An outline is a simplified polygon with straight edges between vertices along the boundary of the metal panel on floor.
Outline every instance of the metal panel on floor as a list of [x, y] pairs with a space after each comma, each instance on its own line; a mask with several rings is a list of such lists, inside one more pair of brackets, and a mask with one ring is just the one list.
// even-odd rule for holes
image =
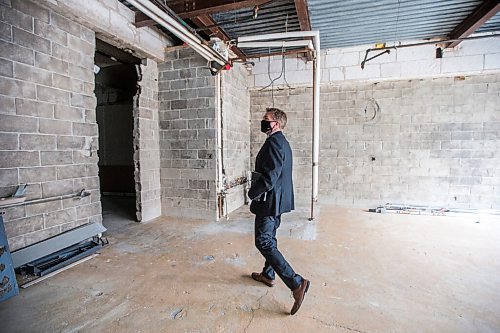
[[50, 254], [93, 237], [106, 231], [106, 229], [102, 224], [96, 223], [91, 223], [71, 230], [54, 237], [35, 244], [13, 252], [11, 257], [16, 268]]

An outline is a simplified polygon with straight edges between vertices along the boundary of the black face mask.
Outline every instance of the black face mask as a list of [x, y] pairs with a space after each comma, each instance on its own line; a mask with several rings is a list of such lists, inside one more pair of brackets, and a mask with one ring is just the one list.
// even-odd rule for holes
[[272, 128], [271, 123], [274, 121], [261, 120], [261, 132], [266, 133], [267, 133], [272, 130]]

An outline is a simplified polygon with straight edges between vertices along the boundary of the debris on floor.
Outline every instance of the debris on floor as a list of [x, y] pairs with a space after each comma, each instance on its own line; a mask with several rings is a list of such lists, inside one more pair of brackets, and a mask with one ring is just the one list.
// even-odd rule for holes
[[479, 214], [496, 215], [500, 215], [500, 211], [496, 210], [489, 209], [485, 210], [469, 209], [447, 208], [441, 207], [435, 207], [422, 205], [418, 205], [396, 204], [387, 203], [387, 204], [368, 209], [368, 212], [379, 213], [385, 214], [387, 213], [418, 215], [443, 216], [460, 216], [464, 214]]
[[183, 308], [179, 309], [177, 309], [172, 312], [171, 314], [171, 318], [174, 319], [182, 319], [186, 314], [186, 310]]

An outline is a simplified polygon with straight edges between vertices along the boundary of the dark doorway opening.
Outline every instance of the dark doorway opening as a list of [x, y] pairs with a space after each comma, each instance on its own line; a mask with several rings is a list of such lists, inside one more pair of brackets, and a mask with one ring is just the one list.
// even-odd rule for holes
[[95, 70], [95, 92], [97, 99], [96, 117], [99, 129], [99, 148], [98, 152], [99, 160], [98, 164], [103, 213], [103, 223], [108, 229], [119, 228], [125, 222], [136, 221], [136, 187], [134, 173], [134, 127], [133, 106], [134, 98], [138, 91], [138, 77], [136, 65], [140, 63], [139, 59], [115, 47], [96, 39]]

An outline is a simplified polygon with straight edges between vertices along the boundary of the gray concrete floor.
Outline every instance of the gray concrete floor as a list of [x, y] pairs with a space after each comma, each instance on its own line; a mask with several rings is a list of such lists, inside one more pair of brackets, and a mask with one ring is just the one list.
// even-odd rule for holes
[[116, 221], [108, 233], [110, 243], [97, 257], [22, 291], [20, 295], [0, 305], [0, 332], [316, 332], [500, 332], [500, 222], [497, 216], [440, 217], [368, 213], [361, 210], [322, 205], [319, 220], [307, 223], [305, 211], [285, 215], [279, 234], [279, 247], [298, 273], [311, 280], [312, 285], [299, 312], [294, 317], [288, 314], [293, 302], [289, 291], [280, 280], [273, 289], [249, 279], [250, 272], [261, 270], [263, 260], [253, 245], [253, 218], [244, 206], [227, 221], [211, 222], [183, 219], [161, 218], [146, 224]]
[[102, 196], [101, 200], [103, 221], [103, 225], [108, 229], [109, 233], [112, 233], [126, 227], [127, 225], [136, 221], [136, 200], [135, 196]]

